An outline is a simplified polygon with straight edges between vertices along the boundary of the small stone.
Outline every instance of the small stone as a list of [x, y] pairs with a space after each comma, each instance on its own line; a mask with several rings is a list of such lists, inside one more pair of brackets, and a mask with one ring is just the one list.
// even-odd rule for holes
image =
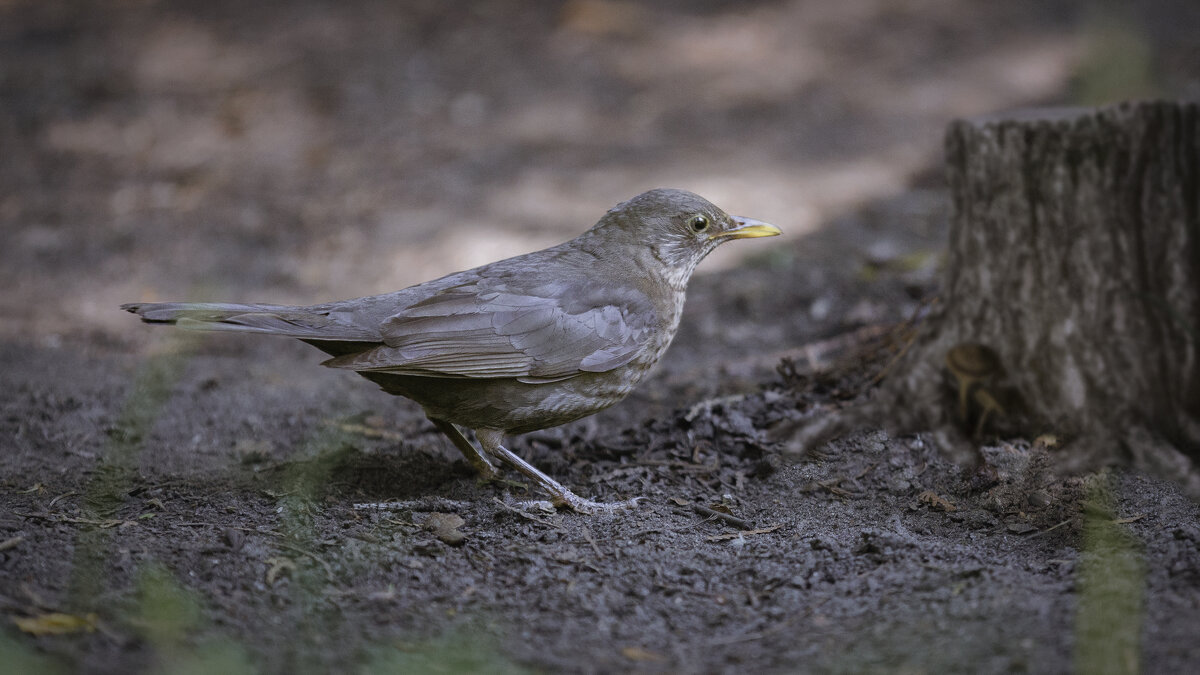
[[466, 522], [459, 515], [435, 512], [430, 513], [423, 526], [426, 530], [432, 531], [438, 539], [447, 544], [453, 546], [461, 545], [465, 540], [465, 534], [457, 529]]
[[1032, 506], [1040, 508], [1047, 506], [1052, 502], [1051, 497], [1046, 492], [1038, 490], [1029, 495], [1028, 501]]

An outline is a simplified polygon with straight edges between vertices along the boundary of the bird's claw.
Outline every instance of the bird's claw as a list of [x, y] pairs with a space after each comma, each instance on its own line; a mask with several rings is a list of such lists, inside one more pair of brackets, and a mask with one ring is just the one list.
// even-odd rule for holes
[[560, 508], [568, 508], [583, 515], [613, 514], [618, 512], [635, 508], [644, 497], [636, 497], [625, 501], [609, 503], [597, 502], [583, 498], [568, 492], [564, 495], [556, 495], [550, 500], [535, 500], [519, 501], [514, 504], [520, 508], [540, 511], [548, 513], [554, 513]]
[[603, 513], [612, 514], [617, 512], [636, 508], [639, 502], [644, 497], [636, 497], [626, 501], [607, 503], [597, 502], [580, 497], [570, 492], [554, 496], [551, 502], [552, 506], [569, 508], [578, 513], [586, 515], [595, 515]]

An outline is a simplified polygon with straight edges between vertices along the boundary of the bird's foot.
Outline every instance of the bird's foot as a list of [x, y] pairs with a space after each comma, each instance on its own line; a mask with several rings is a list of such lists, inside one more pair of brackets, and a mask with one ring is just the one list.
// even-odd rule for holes
[[575, 492], [566, 491], [564, 495], [556, 495], [550, 500], [540, 500], [517, 502], [517, 506], [553, 512], [560, 508], [568, 508], [584, 515], [598, 515], [604, 513], [612, 514], [626, 510], [637, 508], [637, 502], [642, 501], [644, 497], [636, 497], [620, 502], [594, 502], [575, 494]]
[[641, 497], [637, 497], [622, 501], [602, 503], [580, 498], [576, 501], [568, 502], [566, 505], [576, 512], [586, 515], [607, 514], [612, 514], [637, 508], [638, 504], [643, 498]]
[[548, 501], [521, 502], [521, 504], [534, 508], [551, 511], [557, 508], [566, 507], [582, 514], [591, 514], [611, 513], [636, 507], [639, 498], [613, 503], [599, 503], [580, 497], [506, 448], [500, 443], [501, 433], [495, 430], [477, 429], [476, 434], [485, 452], [508, 464], [529, 478], [540, 488], [551, 495], [552, 499]]

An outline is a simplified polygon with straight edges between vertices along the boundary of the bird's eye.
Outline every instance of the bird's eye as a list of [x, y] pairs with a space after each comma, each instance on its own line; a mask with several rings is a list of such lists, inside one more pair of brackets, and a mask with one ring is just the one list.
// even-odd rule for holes
[[693, 232], [697, 233], [701, 233], [707, 230], [710, 223], [708, 218], [702, 215], [696, 215], [689, 221], [689, 225]]

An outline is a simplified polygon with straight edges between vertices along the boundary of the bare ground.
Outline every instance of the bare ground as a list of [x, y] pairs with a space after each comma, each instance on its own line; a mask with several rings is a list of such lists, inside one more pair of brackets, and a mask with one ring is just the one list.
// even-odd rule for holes
[[[929, 433], [895, 438], [866, 428], [799, 458], [771, 430], [799, 417], [820, 415], [861, 395], [895, 349], [889, 328], [915, 314], [932, 293], [948, 213], [936, 168], [940, 128], [951, 116], [1075, 96], [1091, 87], [1088, 37], [1106, 31], [1149, 42], [1150, 89], [1195, 96], [1196, 76], [1180, 6], [1154, 2], [1132, 30], [1090, 15], [1077, 3], [1029, 2], [967, 12], [951, 2], [867, 3], [565, 3], [532, 11], [496, 1], [448, 11], [439, 3], [0, 4], [2, 302], [0, 416], [0, 661], [27, 671], [502, 672], [939, 672], [1190, 671], [1200, 662], [1200, 509], [1170, 483], [1120, 470], [1089, 476], [1055, 476], [1045, 440], [997, 440], [985, 450], [996, 482], [945, 461]], [[660, 183], [696, 189], [734, 211], [778, 223], [793, 237], [711, 265], [693, 284], [683, 328], [657, 376], [622, 404], [591, 419], [514, 439], [513, 449], [579, 492], [601, 500], [645, 497], [639, 509], [608, 516], [528, 511], [521, 484], [480, 485], [415, 407], [356, 378], [316, 367], [316, 351], [284, 341], [152, 331], [114, 309], [120, 301], [171, 297], [311, 301], [381, 291], [571, 236], [614, 202]]]

